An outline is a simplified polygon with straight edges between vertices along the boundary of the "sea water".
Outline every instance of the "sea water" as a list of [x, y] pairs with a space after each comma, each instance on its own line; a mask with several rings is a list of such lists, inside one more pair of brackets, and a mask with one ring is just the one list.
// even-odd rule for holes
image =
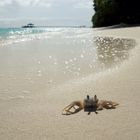
[[34, 40], [32, 39], [43, 38], [43, 36], [41, 38], [40, 34], [41, 33], [54, 31], [54, 30], [46, 28], [0, 28], [0, 45], [6, 45], [15, 43], [25, 41]]
[[90, 75], [95, 75], [102, 72], [112, 68], [117, 67], [123, 62], [128, 59], [130, 54], [130, 50], [135, 47], [135, 41], [131, 39], [107, 37], [102, 37], [96, 36], [95, 31], [91, 28], [13, 28], [2, 28], [0, 31], [0, 95], [0, 99], [7, 99], [15, 97], [24, 97], [26, 93], [26, 95], [33, 93], [37, 93], [44, 89], [44, 90], [48, 90], [62, 84], [72, 81], [76, 80], [81, 81], [85, 79]]

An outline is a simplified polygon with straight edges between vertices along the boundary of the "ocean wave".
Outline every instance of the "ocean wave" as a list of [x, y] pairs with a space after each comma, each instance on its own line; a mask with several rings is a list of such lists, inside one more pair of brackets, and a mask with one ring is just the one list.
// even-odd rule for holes
[[44, 39], [49, 38], [54, 34], [56, 34], [61, 33], [59, 32], [63, 30], [62, 29], [48, 28], [29, 28], [31, 29], [27, 28], [29, 29], [16, 28], [12, 29], [13, 28], [3, 28], [5, 29], [0, 29], [0, 46], [10, 45], [11, 44], [16, 43], [29, 41], [39, 39]]
[[[26, 29], [20, 28], [8, 29], [10, 28], [6, 28], [4, 29], [0, 29], [0, 46], [4, 46], [16, 43], [24, 42], [29, 41], [35, 40], [39, 40], [51, 38], [55, 36], [66, 38], [77, 38], [84, 37], [88, 36], [85, 34], [89, 34], [89, 30], [85, 29], [84, 33], [82, 28], [82, 30], [74, 28], [68, 29], [70, 28], [30, 28]], [[70, 31], [71, 29], [71, 33]]]

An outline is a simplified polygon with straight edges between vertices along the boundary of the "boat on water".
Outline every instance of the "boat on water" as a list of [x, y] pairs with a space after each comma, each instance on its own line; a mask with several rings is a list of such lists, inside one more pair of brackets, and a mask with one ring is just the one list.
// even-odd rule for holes
[[34, 28], [35, 27], [34, 24], [30, 23], [21, 27], [24, 28]]

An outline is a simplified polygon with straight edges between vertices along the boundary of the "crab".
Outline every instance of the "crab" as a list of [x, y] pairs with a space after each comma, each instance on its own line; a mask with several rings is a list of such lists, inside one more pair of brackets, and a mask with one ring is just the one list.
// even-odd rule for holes
[[96, 95], [92, 98], [89, 97], [89, 95], [87, 95], [87, 98], [83, 100], [75, 101], [74, 101], [67, 106], [62, 110], [62, 115], [71, 115], [79, 112], [80, 111], [84, 109], [85, 112], [88, 112], [89, 115], [91, 112], [95, 112], [97, 114], [98, 112], [97, 111], [105, 109], [115, 109], [117, 105], [118, 107], [119, 103], [111, 101], [103, 100], [99, 100]]

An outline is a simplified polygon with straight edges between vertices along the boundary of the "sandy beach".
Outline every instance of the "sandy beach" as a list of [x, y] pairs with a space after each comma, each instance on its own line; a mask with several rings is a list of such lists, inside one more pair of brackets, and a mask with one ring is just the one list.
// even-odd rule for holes
[[[1, 92], [0, 95], [0, 140], [78, 140], [132, 140], [140, 140], [140, 111], [139, 113], [140, 97], [139, 93], [140, 89], [140, 62], [139, 64], [140, 56], [140, 27], [128, 27], [130, 28], [98, 29], [93, 29], [94, 36], [122, 38], [128, 38], [136, 40], [136, 44], [135, 48], [131, 49], [129, 59], [124, 61], [117, 67], [110, 68], [102, 72], [92, 74], [91, 70], [87, 70], [83, 71], [82, 79], [77, 73], [77, 79], [72, 78], [76, 75], [70, 75], [67, 77], [61, 77], [59, 71], [55, 72], [55, 68], [58, 68], [55, 58], [47, 52], [42, 51], [43, 47], [39, 49], [34, 45], [36, 52], [32, 53], [27, 47], [18, 47], [18, 44], [14, 44], [15, 47], [4, 47], [0, 48], [1, 51], [0, 56], [1, 68], [0, 72], [4, 73], [8, 76], [5, 80], [5, 75], [1, 74], [0, 77], [0, 88]], [[99, 114], [92, 113], [88, 116], [83, 110], [76, 114], [67, 116], [61, 114], [62, 109], [73, 101], [84, 99], [87, 94], [91, 96], [97, 95], [99, 99], [111, 100], [119, 103], [120, 105], [116, 109], [99, 111]], [[54, 72], [57, 84], [52, 82], [51, 78], [47, 80], [48, 75], [44, 75], [46, 71], [43, 66], [45, 65], [46, 67], [52, 59], [54, 64], [48, 72], [51, 76]], [[16, 65], [21, 69], [16, 74]], [[41, 56], [34, 61], [34, 55]], [[42, 41], [37, 41], [34, 43], [39, 45]], [[15, 72], [17, 77], [11, 77]], [[63, 60], [63, 57], [59, 56], [59, 60]], [[54, 50], [49, 47], [50, 53]], [[29, 67], [32, 60], [32, 69]], [[26, 52], [21, 55], [20, 51]], [[25, 73], [22, 71], [29, 71], [29, 73]], [[6, 56], [7, 54], [7, 59], [2, 59]], [[45, 56], [49, 57], [49, 62]], [[9, 63], [8, 67], [4, 65]], [[60, 51], [58, 47], [56, 51]], [[34, 69], [38, 72], [34, 73]], [[24, 59], [21, 59], [23, 54]], [[69, 62], [65, 61], [66, 65]], [[22, 46], [25, 45], [23, 41]], [[78, 46], [75, 51], [79, 49]], [[83, 56], [79, 54], [82, 59]], [[69, 56], [65, 55], [68, 59]], [[73, 56], [77, 54], [73, 53]], [[90, 57], [86, 60], [90, 60]], [[8, 61], [12, 58], [12, 61]], [[86, 69], [86, 65], [83, 66]], [[34, 77], [35, 73], [37, 77]], [[30, 44], [30, 42], [25, 44]]]

